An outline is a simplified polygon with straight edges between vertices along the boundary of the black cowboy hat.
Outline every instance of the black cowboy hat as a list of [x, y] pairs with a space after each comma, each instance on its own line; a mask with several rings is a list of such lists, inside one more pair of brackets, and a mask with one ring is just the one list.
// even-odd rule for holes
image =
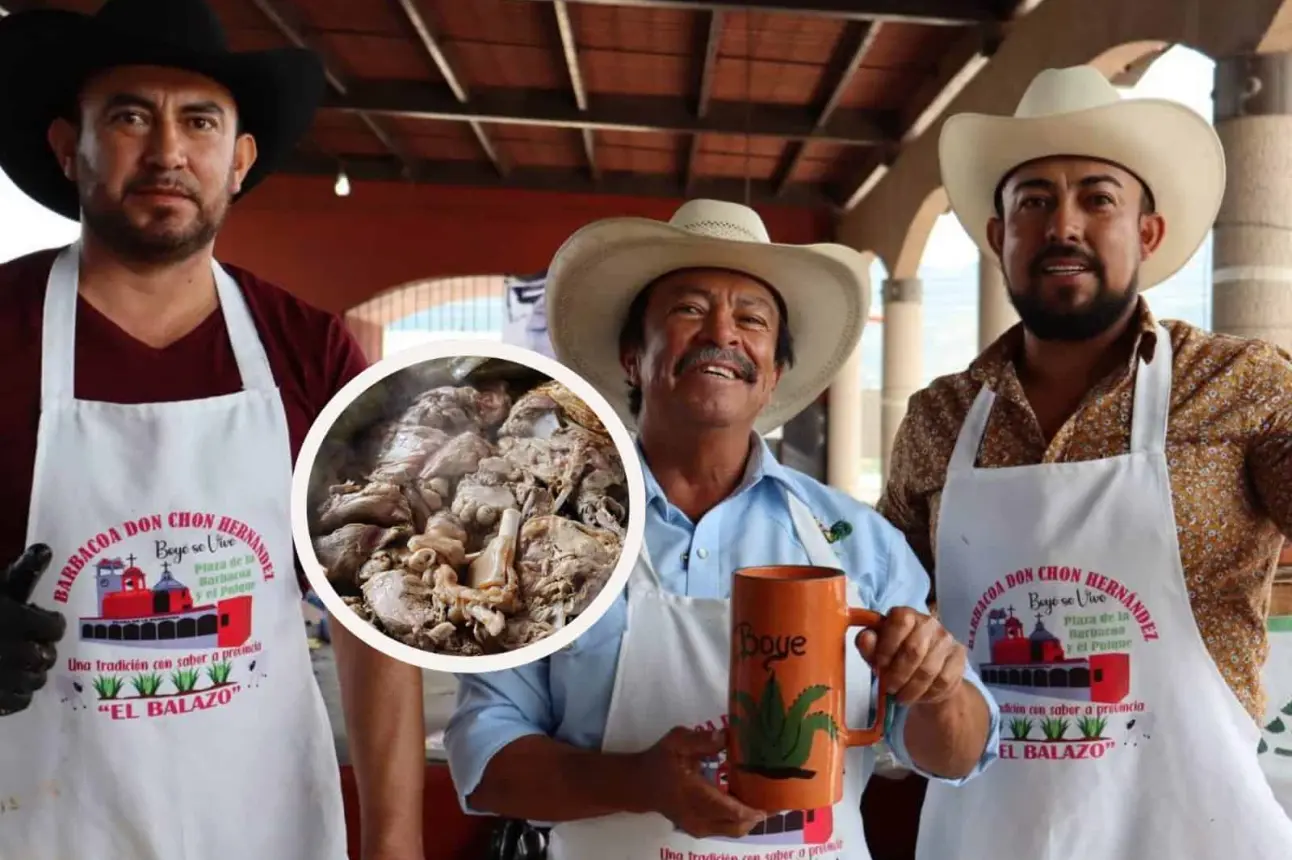
[[295, 48], [252, 52], [230, 52], [220, 20], [203, 0], [109, 0], [92, 16], [61, 10], [44, 9], [18, 12], [0, 20], [0, 168], [23, 192], [46, 207], [73, 220], [80, 220], [77, 187], [65, 177], [46, 137], [52, 121], [74, 109], [76, 95], [89, 75], [107, 68], [128, 65], [155, 65], [190, 70], [219, 82], [233, 94], [243, 130], [255, 136], [258, 157], [243, 182], [239, 197], [256, 185], [284, 159], [308, 129], [324, 93], [325, 79], [321, 60], [310, 51]]

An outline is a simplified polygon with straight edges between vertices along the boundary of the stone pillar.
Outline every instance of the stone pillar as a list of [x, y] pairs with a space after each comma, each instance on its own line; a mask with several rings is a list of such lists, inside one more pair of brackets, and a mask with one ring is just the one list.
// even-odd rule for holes
[[979, 333], [978, 342], [979, 352], [983, 351], [1011, 327], [1019, 321], [1019, 317], [1010, 302], [1002, 273], [997, 258], [980, 252], [979, 271]]
[[885, 280], [883, 291], [883, 305], [884, 321], [881, 417], [882, 437], [882, 474], [887, 478], [893, 441], [907, 408], [909, 398], [923, 386], [922, 284], [918, 278]]
[[1292, 351], [1292, 53], [1224, 57], [1216, 63], [1215, 126], [1227, 158], [1227, 187], [1214, 229], [1213, 286], [1213, 329], [1218, 332], [1262, 339]]
[[861, 360], [861, 345], [859, 341], [849, 359], [840, 370], [830, 388], [828, 397], [827, 472], [829, 485], [855, 496], [859, 494], [859, 483], [862, 454], [863, 426]]

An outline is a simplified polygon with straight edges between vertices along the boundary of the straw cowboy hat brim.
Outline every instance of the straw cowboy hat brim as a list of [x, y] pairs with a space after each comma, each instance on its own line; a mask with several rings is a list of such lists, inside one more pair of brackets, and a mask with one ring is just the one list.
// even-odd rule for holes
[[261, 182], [291, 151], [308, 129], [324, 93], [325, 79], [320, 60], [311, 52], [294, 48], [248, 52], [229, 52], [219, 20], [202, 0], [110, 0], [93, 16], [53, 8], [18, 12], [0, 20], [0, 169], [29, 197], [69, 219], [80, 220], [77, 188], [64, 174], [46, 139], [51, 122], [73, 108], [77, 92], [89, 75], [105, 69], [127, 65], [154, 65], [188, 70], [213, 79], [231, 91], [244, 130], [256, 138], [257, 158], [241, 185], [240, 197]]
[[1124, 99], [1098, 70], [1088, 67], [1042, 71], [1025, 96], [1015, 117], [959, 114], [946, 119], [938, 142], [942, 180], [951, 206], [964, 228], [986, 255], [996, 256], [987, 239], [987, 222], [995, 215], [994, 198], [1000, 182], [1018, 166], [1050, 156], [1070, 156], [1102, 160], [1123, 167], [1146, 184], [1166, 225], [1161, 245], [1141, 264], [1139, 288], [1145, 290], [1169, 278], [1189, 261], [1211, 231], [1225, 190], [1226, 174], [1223, 146], [1208, 122], [1183, 104], [1157, 99]]
[[586, 379], [607, 397], [629, 429], [637, 425], [628, 408], [629, 390], [620, 360], [619, 335], [630, 306], [638, 292], [663, 274], [686, 268], [716, 268], [738, 271], [771, 285], [784, 300], [796, 355], [794, 365], [785, 370], [754, 429], [763, 435], [781, 426], [813, 402], [829, 386], [859, 342], [870, 308], [870, 290], [865, 257], [849, 247], [828, 243], [797, 246], [770, 243], [758, 215], [743, 206], [715, 201], [690, 201], [667, 223], [641, 218], [613, 218], [589, 224], [572, 235], [556, 254], [548, 271], [547, 308], [551, 339], [556, 357]]

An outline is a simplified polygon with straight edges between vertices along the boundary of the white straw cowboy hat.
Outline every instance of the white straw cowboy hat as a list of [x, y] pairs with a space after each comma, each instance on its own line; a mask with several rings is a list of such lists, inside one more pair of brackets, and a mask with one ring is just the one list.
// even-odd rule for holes
[[1140, 289], [1146, 289], [1165, 280], [1187, 263], [1211, 230], [1224, 193], [1226, 172], [1223, 148], [1210, 123], [1183, 104], [1161, 99], [1127, 99], [1094, 67], [1080, 66], [1042, 71], [1031, 83], [1012, 117], [971, 114], [952, 115], [944, 123], [938, 144], [942, 179], [952, 210], [983, 252], [995, 257], [987, 238], [987, 223], [994, 214], [994, 197], [999, 184], [1016, 166], [1048, 156], [1076, 156], [1111, 162], [1135, 174], [1150, 190], [1166, 226], [1159, 249], [1140, 265]]
[[871, 306], [866, 257], [849, 247], [827, 243], [798, 246], [772, 243], [761, 219], [752, 209], [738, 204], [709, 200], [692, 200], [681, 206], [667, 223], [643, 218], [613, 218], [595, 222], [576, 231], [557, 252], [548, 270], [547, 305], [550, 336], [557, 359], [581, 375], [608, 399], [629, 429], [636, 425], [629, 409], [629, 388], [620, 362], [619, 335], [631, 303], [640, 290], [665, 273], [688, 268], [721, 268], [745, 273], [774, 287], [784, 300], [795, 349], [795, 365], [786, 369], [754, 429], [762, 435], [782, 425], [815, 400], [830, 384], [860, 339]]

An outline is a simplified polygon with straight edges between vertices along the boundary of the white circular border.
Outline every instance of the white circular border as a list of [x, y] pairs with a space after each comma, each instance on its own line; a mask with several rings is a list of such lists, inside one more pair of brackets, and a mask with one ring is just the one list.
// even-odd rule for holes
[[[644, 539], [645, 491], [643, 475], [634, 440], [608, 401], [587, 381], [566, 366], [535, 351], [490, 339], [465, 337], [406, 348], [376, 362], [345, 385], [320, 412], [303, 441], [292, 476], [291, 515], [293, 541], [307, 579], [332, 616], [366, 644], [394, 659], [432, 671], [456, 674], [474, 674], [520, 668], [570, 646], [606, 613], [624, 589], [640, 554]], [[522, 364], [563, 384], [592, 408], [611, 435], [624, 467], [628, 486], [629, 516], [621, 554], [607, 583], [585, 611], [569, 625], [536, 643], [505, 653], [466, 657], [438, 654], [409, 646], [386, 635], [356, 615], [333, 589], [313, 549], [308, 520], [308, 492], [312, 469], [328, 432], [350, 404], [380, 380], [410, 366], [438, 359], [469, 356], [490, 357]]]

